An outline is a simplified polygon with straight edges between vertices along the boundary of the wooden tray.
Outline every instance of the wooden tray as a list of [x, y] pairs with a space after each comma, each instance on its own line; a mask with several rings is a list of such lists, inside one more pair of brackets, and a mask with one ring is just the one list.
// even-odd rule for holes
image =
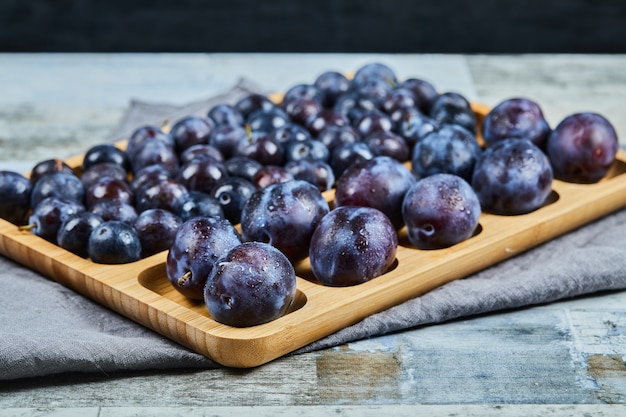
[[[178, 293], [167, 280], [165, 269], [166, 251], [127, 265], [100, 265], [79, 257], [28, 232], [18, 231], [16, 226], [0, 219], [0, 253], [37, 271], [123, 315], [223, 365], [234, 367], [254, 367], [268, 362], [361, 320], [365, 317], [415, 297], [455, 279], [462, 278], [625, 206], [626, 199], [626, 152], [620, 151], [610, 174], [598, 184], [584, 185], [554, 181], [553, 197], [547, 205], [532, 213], [516, 216], [499, 216], [482, 213], [480, 232], [468, 240], [450, 248], [426, 251], [412, 248], [405, 235], [401, 233], [396, 266], [392, 271], [367, 283], [347, 288], [325, 287], [315, 283], [307, 260], [296, 266], [298, 291], [294, 306], [287, 315], [269, 323], [249, 328], [233, 328], [213, 321], [203, 303], [189, 300]], [[475, 104], [474, 109], [481, 121], [488, 109]], [[82, 156], [67, 161], [72, 166], [80, 166]], [[332, 201], [332, 191], [325, 196]]]

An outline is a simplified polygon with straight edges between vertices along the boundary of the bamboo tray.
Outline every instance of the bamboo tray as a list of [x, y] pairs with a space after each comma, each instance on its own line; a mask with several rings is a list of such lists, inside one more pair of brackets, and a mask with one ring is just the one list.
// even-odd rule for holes
[[[364, 284], [345, 288], [325, 287], [314, 282], [307, 259], [296, 266], [298, 291], [295, 302], [288, 314], [272, 322], [249, 328], [235, 328], [212, 321], [203, 303], [186, 299], [171, 286], [165, 272], [166, 251], [130, 264], [120, 265], [96, 264], [75, 255], [28, 232], [19, 231], [15, 225], [0, 219], [0, 253], [157, 332], [223, 365], [243, 368], [261, 365], [357, 322], [365, 317], [420, 295], [453, 280], [462, 278], [626, 206], [626, 152], [620, 150], [611, 172], [599, 183], [588, 185], [554, 181], [552, 198], [545, 206], [532, 213], [516, 216], [500, 216], [483, 213], [480, 220], [480, 230], [474, 237], [450, 248], [426, 251], [412, 248], [402, 231], [400, 235], [396, 266], [388, 273]], [[489, 109], [480, 105], [473, 105], [480, 122]], [[82, 156], [67, 161], [72, 166], [80, 166]], [[333, 197], [330, 190], [325, 197], [331, 202]]]

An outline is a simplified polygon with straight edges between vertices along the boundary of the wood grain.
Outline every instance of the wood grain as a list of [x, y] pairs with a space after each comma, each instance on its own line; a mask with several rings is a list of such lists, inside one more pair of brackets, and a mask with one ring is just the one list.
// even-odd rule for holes
[[[481, 231], [471, 239], [446, 249], [426, 251], [412, 248], [402, 230], [397, 255], [397, 266], [391, 271], [367, 283], [345, 288], [325, 287], [314, 282], [307, 259], [297, 265], [298, 295], [293, 307], [287, 315], [269, 323], [248, 328], [235, 328], [218, 323], [211, 319], [203, 303], [185, 299], [170, 285], [165, 273], [165, 252], [127, 265], [108, 265], [96, 264], [72, 254], [28, 232], [19, 231], [16, 226], [0, 220], [0, 253], [35, 270], [145, 326], [226, 366], [247, 368], [264, 364], [356, 322], [367, 316], [413, 298], [453, 280], [462, 278], [607, 214], [626, 205], [626, 153], [621, 150], [610, 174], [597, 184], [585, 185], [554, 181], [554, 199], [537, 211], [519, 216], [499, 216], [483, 213], [480, 220]], [[478, 104], [473, 107], [480, 119], [487, 113], [487, 108]], [[78, 156], [67, 161], [71, 166], [79, 166], [82, 159]], [[332, 200], [332, 190], [326, 197]]]

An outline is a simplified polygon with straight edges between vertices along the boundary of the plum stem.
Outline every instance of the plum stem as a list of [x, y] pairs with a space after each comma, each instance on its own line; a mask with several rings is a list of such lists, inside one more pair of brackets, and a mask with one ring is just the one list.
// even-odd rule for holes
[[405, 119], [405, 120], [407, 124], [407, 128], [410, 129], [411, 129], [412, 125], [411, 127], [411, 118], [410, 114], [406, 114]]
[[252, 142], [253, 138], [252, 134], [252, 130], [250, 124], [246, 123], [245, 125], [245, 129], [247, 137], [250, 142]]
[[183, 287], [184, 287], [186, 283], [191, 277], [192, 274], [191, 271], [188, 271], [178, 279], [177, 284], [178, 286]]
[[63, 170], [63, 161], [60, 159], [56, 159], [55, 157], [54, 162], [54, 167], [55, 171], [60, 172]]
[[23, 231], [30, 231], [34, 229], [36, 229], [36, 224], [32, 223], [34, 224], [30, 224], [18, 226], [18, 230]]

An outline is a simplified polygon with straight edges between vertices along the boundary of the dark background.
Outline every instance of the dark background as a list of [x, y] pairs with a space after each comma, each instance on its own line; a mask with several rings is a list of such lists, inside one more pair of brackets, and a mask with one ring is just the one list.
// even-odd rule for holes
[[422, 1], [400, 0], [376, 1], [371, 0], [265, 1], [241, 0], [156, 0], [96, 1], [80, 0], [0, 0], [0, 51], [11, 52], [330, 52], [447, 53], [626, 53], [626, 0], [435, 0]]

